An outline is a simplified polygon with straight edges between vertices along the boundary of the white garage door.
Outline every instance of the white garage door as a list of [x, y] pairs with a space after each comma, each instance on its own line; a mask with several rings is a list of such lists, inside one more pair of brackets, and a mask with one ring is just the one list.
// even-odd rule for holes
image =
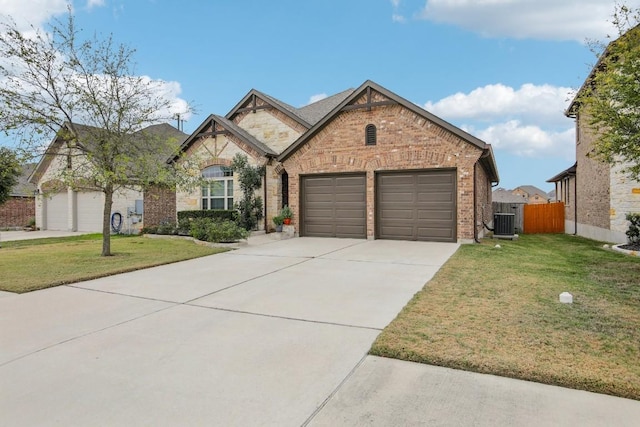
[[102, 232], [102, 219], [104, 203], [103, 192], [78, 192], [76, 201], [77, 207], [77, 230], [85, 232]]
[[49, 195], [45, 197], [45, 209], [46, 221], [45, 228], [51, 230], [68, 230], [68, 195], [65, 191], [64, 193], [58, 193]]

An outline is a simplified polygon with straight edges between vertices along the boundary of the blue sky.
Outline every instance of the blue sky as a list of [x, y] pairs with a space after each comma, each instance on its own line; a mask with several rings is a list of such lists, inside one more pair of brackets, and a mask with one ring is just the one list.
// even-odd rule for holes
[[[493, 145], [501, 178], [500, 187], [513, 188], [519, 185], [535, 185], [549, 192], [554, 187], [544, 181], [574, 163], [574, 122], [562, 115], [573, 90], [580, 86], [595, 60], [584, 41], [588, 39], [603, 40], [616, 33], [609, 24], [615, 1], [603, 0], [348, 0], [212, 0], [208, 1], [130, 0], [84, 0], [72, 2], [78, 26], [88, 33], [113, 34], [115, 40], [136, 48], [137, 73], [167, 82], [166, 91], [172, 97], [190, 102], [197, 108], [183, 127], [190, 134], [210, 113], [225, 114], [253, 87], [295, 106], [357, 86], [370, 79]], [[47, 21], [66, 12], [66, 0], [1, 0], [0, 13], [12, 16], [20, 26], [27, 22], [46, 28]], [[640, 0], [628, 0], [626, 5], [640, 7]]]

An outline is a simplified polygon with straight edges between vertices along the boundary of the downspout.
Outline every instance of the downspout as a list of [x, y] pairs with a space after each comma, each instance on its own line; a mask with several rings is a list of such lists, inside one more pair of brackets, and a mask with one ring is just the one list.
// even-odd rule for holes
[[576, 168], [576, 172], [574, 182], [574, 236], [576, 236], [578, 231], [578, 225], [577, 227], [578, 221], [578, 208], [577, 187], [577, 180], [578, 176], [577, 171], [577, 166]]
[[265, 174], [263, 178], [263, 183], [264, 181], [263, 188], [263, 195], [264, 217], [264, 227], [265, 233], [268, 233], [268, 216], [267, 211], [268, 213], [267, 188], [267, 169], [265, 165]]
[[477, 161], [473, 168], [473, 182], [474, 204], [473, 208], [474, 216], [473, 222], [474, 236], [474, 240], [476, 243], [480, 243], [478, 236], [477, 223], [477, 184], [476, 180], [477, 174]]

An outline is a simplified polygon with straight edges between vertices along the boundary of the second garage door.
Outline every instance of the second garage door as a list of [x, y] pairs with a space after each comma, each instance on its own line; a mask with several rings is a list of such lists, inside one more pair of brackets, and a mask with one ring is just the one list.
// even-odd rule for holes
[[376, 199], [377, 237], [384, 239], [431, 241], [453, 242], [457, 241], [456, 230], [456, 170], [426, 170], [422, 171], [384, 173], [376, 174]]
[[100, 192], [79, 192], [77, 195], [77, 231], [98, 232], [102, 231], [102, 218], [104, 206], [104, 195]]
[[364, 174], [354, 175], [344, 175], [329, 175], [305, 176], [301, 178], [301, 204], [301, 236], [356, 238], [366, 238], [366, 179]]

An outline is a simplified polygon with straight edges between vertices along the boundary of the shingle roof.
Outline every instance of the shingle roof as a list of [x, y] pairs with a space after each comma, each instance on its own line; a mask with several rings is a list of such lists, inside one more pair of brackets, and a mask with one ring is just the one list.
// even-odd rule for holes
[[30, 163], [22, 166], [22, 174], [18, 177], [18, 181], [14, 187], [13, 187], [10, 195], [16, 197], [34, 196], [34, 192], [37, 186], [29, 182], [29, 178], [32, 173], [37, 165], [36, 163]]
[[320, 121], [324, 117], [349, 96], [353, 93], [355, 89], [351, 88], [344, 91], [297, 109], [298, 113], [308, 122], [313, 125]]
[[563, 171], [551, 178], [546, 181], [547, 182], [556, 182], [561, 180], [566, 177], [571, 176], [576, 176], [577, 164], [576, 162], [575, 164]]
[[492, 192], [492, 202], [505, 203], [526, 204], [527, 200], [523, 197], [512, 193], [511, 190], [507, 190], [503, 188], [498, 188]]
[[528, 194], [529, 196], [537, 194], [545, 197], [546, 199], [549, 195], [544, 191], [532, 185], [524, 185], [516, 188], [517, 189], [515, 190], [520, 189]]

